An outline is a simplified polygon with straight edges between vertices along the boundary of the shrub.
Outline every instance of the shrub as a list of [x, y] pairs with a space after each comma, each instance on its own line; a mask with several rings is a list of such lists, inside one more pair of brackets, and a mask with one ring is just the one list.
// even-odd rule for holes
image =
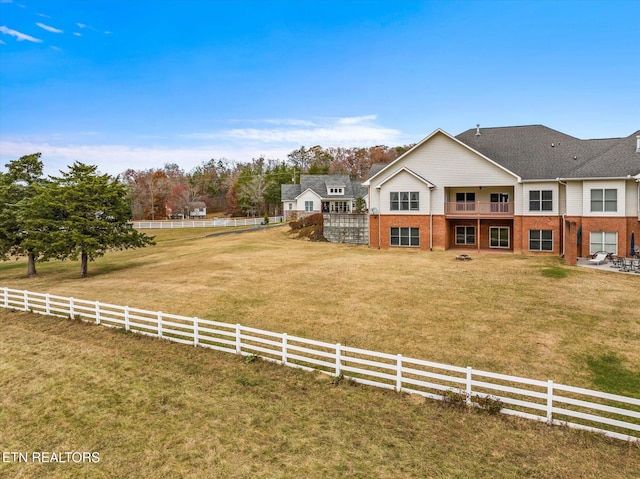
[[475, 402], [484, 410], [491, 415], [495, 415], [499, 414], [502, 408], [502, 404], [501, 400], [492, 396], [479, 396], [475, 398]]

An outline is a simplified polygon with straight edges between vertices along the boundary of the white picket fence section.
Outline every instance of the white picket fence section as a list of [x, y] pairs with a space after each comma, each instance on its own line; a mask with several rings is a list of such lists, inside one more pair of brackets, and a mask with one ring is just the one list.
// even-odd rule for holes
[[[217, 218], [209, 220], [163, 221], [137, 221], [132, 222], [134, 229], [164, 229], [210, 227], [230, 227], [260, 225], [264, 222], [264, 217], [257, 218]], [[283, 221], [283, 216], [269, 217], [269, 224], [279, 223]]]
[[608, 436], [627, 441], [640, 441], [640, 399], [611, 394], [544, 381], [511, 376], [405, 357], [400, 354], [388, 354], [256, 329], [245, 326], [97, 302], [0, 287], [0, 307], [79, 319], [185, 344], [199, 346], [241, 355], [252, 355], [288, 366], [318, 371], [364, 384], [419, 395], [438, 400], [447, 399], [453, 391], [471, 405], [477, 406], [486, 398], [500, 403], [502, 413], [545, 422], [551, 425], [560, 425], [602, 433]]

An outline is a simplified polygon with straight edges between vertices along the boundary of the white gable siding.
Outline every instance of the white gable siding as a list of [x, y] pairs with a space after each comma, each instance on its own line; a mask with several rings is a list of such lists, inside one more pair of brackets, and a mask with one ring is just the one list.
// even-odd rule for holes
[[[441, 133], [436, 134], [395, 164], [388, 170], [383, 172], [372, 181], [372, 186], [378, 185], [385, 179], [402, 167], [406, 167], [435, 185], [431, 197], [433, 214], [444, 214], [445, 188], [456, 187], [487, 187], [487, 193], [501, 191], [494, 187], [515, 186], [517, 195], [520, 189], [516, 177], [473, 152]], [[383, 214], [389, 207], [380, 201], [388, 203], [388, 198], [375, 198], [374, 188], [371, 188], [371, 206], [378, 208]], [[400, 191], [388, 189], [388, 184], [383, 184], [387, 191]], [[421, 213], [423, 213], [421, 192]], [[422, 186], [427, 191], [426, 185]]]
[[[425, 183], [407, 172], [403, 171], [383, 184], [380, 189], [376, 189], [379, 197], [379, 210], [381, 214], [429, 214], [429, 189]], [[390, 192], [419, 192], [419, 211], [391, 211], [390, 206]]]
[[313, 211], [321, 211], [321, 201], [319, 197], [315, 193], [311, 191], [306, 191], [301, 194], [298, 198], [297, 203], [297, 209], [304, 211], [305, 209], [305, 201], [313, 201]]
[[[624, 180], [596, 180], [592, 181], [583, 181], [583, 207], [582, 216], [608, 216], [617, 217], [625, 215], [626, 207], [626, 203], [625, 184]], [[603, 211], [591, 212], [591, 189], [617, 189], [617, 211]]]
[[[558, 183], [556, 182], [538, 182], [534, 183], [529, 183], [523, 184], [522, 195], [521, 197], [522, 201], [522, 215], [531, 216], [541, 216], [558, 215], [560, 210], [560, 203]], [[544, 190], [552, 190], [552, 211], [530, 211], [530, 205], [529, 201], [530, 195], [530, 191], [540, 191]]]

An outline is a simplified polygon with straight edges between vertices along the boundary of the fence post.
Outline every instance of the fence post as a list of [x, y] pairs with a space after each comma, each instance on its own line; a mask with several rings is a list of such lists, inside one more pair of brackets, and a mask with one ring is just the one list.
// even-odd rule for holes
[[24, 302], [24, 309], [25, 311], [29, 311], [29, 301], [28, 290], [26, 290], [23, 292]]
[[341, 347], [340, 343], [336, 343], [336, 361], [335, 372], [335, 376], [340, 376], [341, 372]]
[[397, 354], [397, 360], [396, 365], [397, 369], [396, 382], [396, 390], [397, 392], [401, 392], [402, 386], [402, 356], [401, 354]]
[[198, 331], [198, 319], [199, 318], [195, 317], [193, 319], [193, 326], [194, 342], [194, 346], [198, 346], [199, 342]]
[[471, 405], [472, 385], [472, 367], [468, 365], [466, 372], [466, 401], [467, 405]]
[[241, 354], [241, 332], [240, 328], [241, 328], [240, 324], [236, 324], [236, 352], [237, 354]]
[[157, 314], [158, 326], [158, 336], [159, 338], [163, 338], [162, 331], [162, 312], [158, 312]]
[[48, 315], [50, 314], [50, 295], [51, 294], [47, 293], [45, 295], [45, 314]]
[[287, 365], [287, 333], [283, 333], [282, 338], [282, 361], [283, 365]]
[[8, 308], [9, 304], [8, 303], [8, 287], [4, 287], [3, 289], [4, 295], [4, 307], [7, 308]]
[[553, 414], [552, 410], [553, 406], [553, 382], [552, 380], [548, 380], [547, 387], [547, 422], [550, 426], [553, 422]]
[[70, 319], [74, 320], [75, 319], [74, 306], [74, 301], [73, 297], [70, 297], [69, 300], [69, 309]]
[[128, 306], [124, 306], [124, 318], [125, 330], [128, 331], [129, 331], [130, 327], [129, 322], [129, 308]]
[[95, 304], [95, 312], [96, 324], [100, 325], [101, 322], [100, 317], [100, 311], [99, 302], [96, 301]]

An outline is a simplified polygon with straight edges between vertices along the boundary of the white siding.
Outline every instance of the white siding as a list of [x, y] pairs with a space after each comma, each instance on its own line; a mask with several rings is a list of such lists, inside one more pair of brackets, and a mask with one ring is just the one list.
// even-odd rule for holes
[[[560, 214], [560, 203], [558, 183], [554, 181], [555, 182], [545, 182], [527, 183], [523, 184], [521, 200], [522, 204], [522, 212], [520, 214], [527, 216], [547, 216]], [[552, 211], [530, 211], [529, 196], [530, 191], [541, 191], [544, 190], [552, 190]]]
[[[406, 167], [431, 183], [435, 185], [431, 197], [433, 214], [444, 214], [445, 188], [466, 187], [475, 188], [481, 186], [486, 187], [487, 194], [500, 191], [500, 187], [511, 186], [515, 188], [519, 187], [516, 177], [490, 162], [440, 132], [436, 134], [389, 169], [383, 172], [374, 179], [370, 188], [371, 206], [378, 208], [382, 212], [388, 211], [388, 198], [378, 196], [380, 192], [374, 188], [402, 167]], [[386, 183], [382, 183], [385, 191], [401, 191], [397, 189], [390, 190]], [[421, 215], [429, 212], [423, 212], [421, 194]], [[427, 191], [426, 185], [422, 186]]]
[[307, 190], [301, 194], [298, 198], [297, 203], [297, 209], [300, 210], [305, 211], [305, 201], [313, 201], [313, 211], [321, 211], [321, 200], [313, 191]]
[[625, 205], [626, 203], [625, 216], [631, 216], [635, 217], [638, 216], [638, 206], [640, 190], [640, 183], [638, 183], [634, 180], [629, 180], [625, 182], [626, 192], [625, 197], [626, 195]]
[[569, 216], [582, 216], [583, 208], [583, 188], [582, 181], [568, 181], [566, 189], [566, 214]]
[[[425, 183], [409, 173], [403, 171], [388, 181], [383, 184], [377, 192], [379, 196], [379, 212], [382, 214], [420, 214], [422, 215], [429, 214], [429, 189]], [[391, 211], [390, 206], [390, 192], [419, 192], [419, 211]]]
[[[624, 180], [595, 180], [591, 181], [584, 181], [583, 184], [583, 198], [582, 196], [583, 205], [582, 216], [609, 216], [616, 217], [625, 216], [626, 204], [625, 184]], [[617, 189], [617, 211], [601, 211], [591, 212], [591, 189]]]

